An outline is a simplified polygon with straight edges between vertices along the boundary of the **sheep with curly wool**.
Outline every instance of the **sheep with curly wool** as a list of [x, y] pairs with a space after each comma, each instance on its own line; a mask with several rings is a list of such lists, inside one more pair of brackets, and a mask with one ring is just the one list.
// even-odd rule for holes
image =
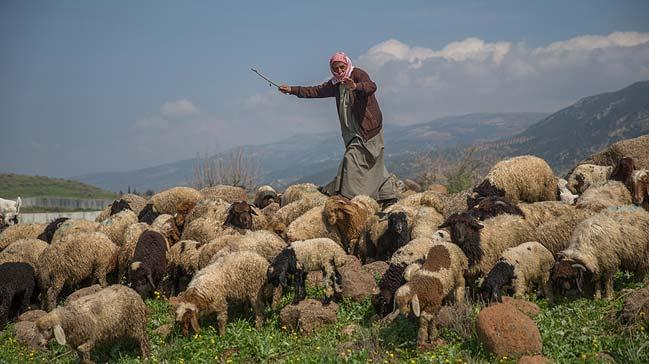
[[351, 253], [360, 259], [363, 264], [377, 260], [387, 261], [397, 250], [411, 241], [410, 229], [406, 212], [399, 210], [394, 210], [388, 213], [375, 214], [368, 219], [362, 232], [356, 244], [351, 246]]
[[576, 226], [583, 221], [595, 215], [597, 212], [587, 209], [574, 209], [571, 213], [567, 213], [560, 216], [554, 217], [547, 220], [535, 228], [534, 239], [550, 251], [554, 255], [567, 248], [569, 244], [570, 238]]
[[35, 287], [35, 272], [33, 267], [27, 263], [17, 262], [7, 262], [0, 265], [0, 330], [2, 330], [8, 321], [13, 320], [21, 313], [27, 309]]
[[240, 237], [240, 239], [231, 241], [225, 246], [214, 254], [209, 263], [209, 265], [222, 257], [235, 252], [242, 251], [249, 251], [254, 252], [262, 256], [271, 262], [287, 247], [287, 243], [272, 232], [262, 230], [258, 231], [252, 231]]
[[56, 244], [61, 241], [67, 236], [79, 233], [85, 233], [100, 232], [100, 228], [101, 224], [93, 221], [70, 219], [59, 225], [52, 237], [51, 244]]
[[223, 200], [229, 203], [240, 201], [247, 201], [248, 197], [245, 188], [237, 186], [223, 185], [214, 185], [216, 186], [206, 187], [198, 191], [202, 194], [202, 199], [210, 199], [214, 200], [219, 199]]
[[151, 230], [146, 230], [139, 238], [132, 258], [128, 265], [127, 278], [128, 283], [137, 292], [144, 297], [150, 297], [154, 291], [158, 290], [161, 283], [167, 270], [167, 253], [168, 249], [166, 239], [161, 233]]
[[268, 280], [276, 287], [286, 288], [290, 281], [294, 281], [295, 292], [294, 305], [306, 298], [306, 287], [305, 283], [307, 273], [319, 271], [323, 273], [325, 285], [325, 303], [329, 302], [335, 295], [341, 293], [339, 268], [347, 263], [347, 255], [337, 242], [327, 238], [319, 238], [301, 241], [294, 241], [275, 258], [268, 269]]
[[577, 225], [570, 239], [570, 245], [560, 253], [552, 272], [553, 285], [564, 294], [575, 290], [582, 292], [587, 284], [594, 289], [593, 295], [595, 299], [601, 299], [602, 291], [605, 298], [610, 299], [613, 295], [613, 278], [616, 272], [621, 269], [635, 273], [638, 280], [643, 281], [649, 272], [649, 216], [649, 212], [639, 208], [622, 208], [603, 211]]
[[170, 295], [175, 295], [185, 290], [188, 284], [191, 280], [194, 274], [199, 270], [198, 265], [200, 251], [202, 246], [199, 242], [188, 240], [183, 240], [173, 245], [167, 252], [167, 278], [170, 282]]
[[265, 185], [258, 188], [256, 192], [253, 204], [259, 209], [263, 209], [272, 203], [279, 203], [280, 199], [276, 191], [271, 186]]
[[20, 239], [24, 239], [37, 238], [44, 230], [46, 226], [45, 224], [16, 224], [8, 227], [0, 233], [0, 251], [4, 250], [7, 247], [14, 242]]
[[280, 207], [279, 203], [275, 202], [272, 202], [260, 210], [265, 217], [269, 224], [273, 221], [275, 214], [279, 211]]
[[191, 240], [196, 241], [202, 244], [206, 244], [221, 235], [222, 235], [223, 223], [210, 218], [205, 218], [201, 217], [193, 220], [192, 222], [185, 226], [180, 239], [183, 240]]
[[121, 247], [125, 242], [124, 238], [126, 229], [131, 225], [138, 223], [137, 215], [132, 211], [127, 209], [113, 215], [101, 222], [98, 231], [102, 232], [108, 236], [115, 244]]
[[407, 315], [411, 312], [420, 319], [417, 340], [418, 346], [423, 347], [432, 342], [437, 336], [436, 318], [444, 301], [453, 297], [455, 302], [460, 303], [464, 301], [465, 287], [464, 273], [468, 266], [467, 258], [457, 246], [451, 243], [440, 243], [431, 247], [421, 268], [413, 273], [409, 280], [396, 291], [394, 299], [394, 310], [392, 316], [399, 314]]
[[286, 206], [296, 201], [301, 200], [307, 197], [319, 196], [327, 198], [328, 197], [320, 192], [317, 185], [310, 183], [304, 183], [300, 184], [297, 184], [287, 187], [281, 196], [280, 203], [281, 207]]
[[611, 207], [628, 205], [632, 203], [632, 198], [630, 192], [622, 182], [610, 180], [602, 185], [589, 188], [576, 200], [575, 207], [581, 209], [590, 209], [595, 211], [599, 211]]
[[185, 220], [185, 224], [188, 224], [198, 218], [210, 218], [217, 221], [225, 221], [226, 215], [231, 203], [228, 202], [222, 199], [204, 199], [199, 201], [193, 209], [187, 215]]
[[217, 237], [211, 240], [208, 244], [202, 245], [202, 248], [200, 249], [198, 261], [198, 268], [200, 269], [204, 268], [208, 266], [214, 255], [222, 249], [231, 244], [235, 244], [245, 235], [237, 234], [225, 234]]
[[554, 257], [551, 251], [550, 251], [538, 242], [525, 242], [515, 247], [506, 249], [502, 254], [499, 260], [487, 275], [483, 282], [481, 289], [482, 296], [487, 302], [492, 301], [502, 302], [501, 291], [508, 288], [513, 288], [513, 297], [518, 298], [522, 298], [532, 284], [537, 284], [543, 291], [546, 298], [551, 302], [553, 301], [552, 291], [550, 279], [550, 273], [554, 264]]
[[568, 190], [574, 194], [581, 194], [592, 186], [601, 186], [610, 178], [613, 171], [613, 166], [603, 166], [591, 164], [580, 164], [573, 169], [566, 177]]
[[228, 307], [236, 303], [247, 302], [254, 308], [257, 329], [261, 328], [264, 320], [265, 300], [272, 295], [272, 287], [267, 281], [266, 275], [269, 265], [268, 261], [254, 252], [242, 251], [225, 256], [216, 264], [212, 264], [202, 269], [195, 274], [186, 291], [177, 297], [172, 297], [169, 301], [175, 312], [175, 321], [182, 327], [183, 335], [188, 336], [190, 328], [196, 332], [200, 332], [199, 316], [205, 316], [216, 313], [217, 317], [219, 334], [224, 336], [228, 319]]
[[490, 171], [481, 183], [472, 190], [476, 195], [467, 201], [469, 208], [473, 207], [480, 197], [495, 196], [502, 196], [514, 203], [523, 202], [551, 201], [557, 199], [556, 193], [557, 189], [557, 179], [548, 163], [542, 159], [531, 155], [524, 155], [503, 160], [494, 165]]
[[174, 187], [155, 194], [150, 198], [150, 200], [156, 212], [160, 214], [167, 214], [174, 215], [183, 209], [187, 212], [196, 205], [196, 203], [204, 198], [200, 192], [190, 187]]
[[148, 309], [139, 295], [130, 288], [120, 285], [112, 285], [92, 294], [80, 298], [53, 310], [37, 319], [35, 323], [39, 340], [38, 345], [42, 347], [46, 346], [48, 341], [54, 338], [59, 345], [68, 345], [76, 350], [83, 362], [91, 362], [91, 353], [95, 346], [111, 343], [119, 339], [128, 338], [135, 340], [138, 344], [143, 358], [149, 357], [150, 349], [146, 332]]
[[67, 235], [57, 243], [48, 246], [39, 257], [37, 270], [39, 287], [46, 295], [42, 305], [47, 312], [55, 307], [58, 296], [64, 285], [73, 286], [91, 277], [91, 285], [97, 279], [102, 287], [107, 286], [106, 275], [115, 269], [119, 249], [105, 234], [98, 232], [89, 233], [81, 232]]
[[337, 226], [329, 224], [325, 210], [325, 205], [314, 207], [299, 217], [288, 226], [286, 230], [286, 234], [289, 242], [306, 240], [320, 238], [327, 238], [332, 240], [339, 244], [342, 248], [341, 236]]
[[48, 223], [44, 230], [37, 238], [49, 244], [51, 243], [55, 233], [62, 224], [70, 218], [66, 217], [59, 217]]
[[340, 240], [344, 249], [351, 254], [353, 248], [356, 244], [369, 218], [379, 211], [379, 204], [372, 198], [368, 196], [360, 195], [350, 200], [340, 196], [333, 196], [328, 199], [324, 206], [324, 213], [326, 217], [328, 226], [336, 226], [340, 235]]
[[48, 247], [47, 243], [39, 239], [21, 239], [14, 242], [0, 253], [0, 264], [10, 262], [19, 262], [26, 263], [36, 269], [39, 258], [43, 251]]

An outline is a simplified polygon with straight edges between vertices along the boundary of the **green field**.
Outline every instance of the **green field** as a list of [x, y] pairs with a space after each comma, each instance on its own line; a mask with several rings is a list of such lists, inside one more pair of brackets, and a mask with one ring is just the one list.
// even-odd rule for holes
[[[177, 327], [165, 338], [153, 332], [159, 327], [173, 322], [170, 306], [163, 300], [147, 300], [150, 311], [148, 330], [152, 351], [149, 361], [141, 360], [136, 346], [130, 340], [94, 350], [93, 360], [100, 362], [135, 363], [145, 362], [158, 363], [398, 363], [516, 363], [516, 359], [496, 357], [488, 355], [477, 340], [473, 324], [475, 316], [480, 309], [478, 305], [465, 309], [452, 325], [440, 330], [441, 336], [447, 343], [427, 352], [416, 351], [416, 325], [403, 317], [388, 325], [372, 321], [373, 311], [368, 299], [364, 303], [341, 302], [337, 323], [322, 329], [311, 336], [305, 336], [287, 331], [280, 325], [278, 311], [267, 310], [268, 318], [262, 330], [255, 330], [252, 313], [232, 317], [223, 338], [217, 335], [215, 316], [201, 320], [202, 333], [183, 338]], [[616, 280], [617, 297], [610, 301], [594, 301], [589, 299], [563, 300], [550, 308], [545, 300], [535, 300], [542, 310], [535, 320], [539, 327], [543, 341], [543, 354], [558, 363], [604, 363], [603, 353], [610, 355], [619, 363], [649, 363], [649, 336], [642, 325], [624, 327], [619, 324], [616, 317], [625, 295], [618, 290], [622, 288], [637, 288], [639, 284], [629, 283], [628, 276], [620, 275]], [[0, 363], [73, 363], [77, 360], [76, 353], [69, 348], [50, 343], [50, 352], [38, 352], [17, 344], [12, 335], [12, 324], [0, 333]], [[292, 298], [290, 292], [284, 296], [283, 305], [288, 304]], [[351, 333], [343, 333], [352, 324], [357, 328]], [[309, 288], [309, 296], [314, 297], [320, 292]]]
[[14, 199], [18, 196], [25, 197], [57, 197], [87, 199], [113, 199], [119, 196], [117, 194], [86, 184], [77, 181], [39, 176], [32, 176], [12, 174], [0, 174], [0, 198]]

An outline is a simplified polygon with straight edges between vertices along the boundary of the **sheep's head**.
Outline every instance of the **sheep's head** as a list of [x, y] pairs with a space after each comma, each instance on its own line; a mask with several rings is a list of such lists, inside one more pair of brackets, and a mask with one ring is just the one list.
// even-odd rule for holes
[[503, 214], [509, 214], [523, 216], [525, 215], [520, 208], [505, 198], [500, 196], [489, 196], [479, 200], [479, 201], [468, 213], [480, 220], [483, 220]]
[[66, 345], [67, 340], [66, 339], [65, 333], [61, 325], [61, 321], [58, 314], [58, 309], [54, 309], [53, 311], [37, 319], [35, 323], [36, 327], [36, 336], [32, 341], [39, 347], [46, 347], [48, 342], [53, 338], [61, 345]]
[[480, 290], [482, 298], [486, 302], [502, 302], [501, 292], [503, 288], [510, 286], [512, 281], [515, 277], [514, 268], [511, 264], [501, 261], [494, 266], [485, 279]]
[[54, 220], [48, 224], [44, 230], [37, 238], [48, 243], [48, 244], [51, 243], [53, 237], [55, 233], [61, 225], [62, 224], [70, 218], [65, 217], [61, 217]]
[[129, 204], [126, 200], [122, 199], [114, 201], [111, 205], [110, 216], [112, 216], [124, 210], [132, 210]]
[[157, 287], [153, 280], [152, 275], [150, 268], [144, 265], [140, 261], [130, 263], [128, 271], [128, 280], [132, 288], [139, 294], [144, 297], [149, 297], [155, 291]]
[[504, 190], [493, 185], [489, 179], [485, 179], [477, 186], [473, 189], [474, 195], [467, 197], [467, 204], [469, 209], [473, 208], [480, 200], [481, 197], [495, 196], [504, 197], [506, 192]]
[[262, 209], [274, 202], [280, 203], [280, 200], [276, 192], [271, 190], [265, 190], [263, 191], [259, 191], [255, 197], [254, 205], [260, 209]]
[[160, 226], [160, 231], [164, 237], [167, 241], [169, 246], [173, 245], [180, 240], [181, 236], [181, 232], [176, 223], [176, 218], [170, 218]]
[[285, 241], [288, 241], [288, 236], [286, 232], [286, 226], [284, 223], [277, 221], [273, 221], [268, 225], [267, 229], [274, 232], [277, 235]]
[[619, 181], [624, 183], [629, 180], [635, 169], [635, 164], [634, 160], [630, 157], [622, 157], [618, 162], [613, 170], [609, 179]]
[[174, 215], [176, 225], [179, 229], [184, 226], [186, 217], [189, 213], [196, 205], [196, 201], [182, 201], [177, 207], [175, 217]]
[[405, 279], [403, 278], [403, 274], [406, 267], [402, 265], [390, 264], [387, 271], [383, 275], [379, 283], [379, 293], [373, 296], [372, 297], [372, 305], [376, 313], [382, 317], [388, 314], [393, 303], [394, 293], [401, 285], [405, 283]]
[[[16, 213], [10, 213], [12, 212], [8, 213], [4, 216], [3, 221], [5, 226], [17, 225], [19, 223], [18, 218], [18, 214]], [[1, 215], [0, 215], [1, 218], [3, 216]]]
[[554, 290], [561, 293], [563, 295], [572, 295], [584, 293], [585, 287], [586, 284], [592, 281], [592, 273], [582, 264], [572, 259], [566, 258], [560, 256], [558, 260], [554, 265], [551, 272], [551, 279]]
[[257, 215], [251, 205], [244, 201], [240, 201], [231, 204], [227, 212], [227, 216], [224, 225], [231, 225], [243, 229], [248, 229], [248, 230], [252, 228], [252, 215]]
[[289, 281], [297, 271], [297, 259], [294, 250], [290, 247], [283, 250], [272, 262], [267, 271], [267, 280], [275, 287], [281, 286], [284, 288], [289, 286], [291, 282]]
[[643, 171], [636, 171], [633, 176], [630, 182], [632, 199], [633, 203], [637, 205], [641, 205], [649, 200], [649, 172], [645, 170]]
[[407, 214], [401, 210], [396, 212], [392, 212], [388, 214], [388, 230], [392, 231], [400, 236], [407, 235], [409, 230], [408, 229], [408, 225]]
[[198, 320], [198, 315], [199, 311], [198, 307], [194, 304], [183, 300], [182, 297], [170, 297], [169, 302], [174, 310], [175, 314], [175, 322], [181, 326], [183, 336], [189, 336], [191, 328], [196, 333], [200, 333], [200, 326]]
[[152, 224], [159, 215], [159, 214], [155, 209], [152, 203], [148, 203], [140, 212], [138, 216], [138, 222], [144, 222], [150, 225]]
[[460, 214], [455, 213], [448, 217], [446, 220], [439, 228], [448, 228], [451, 233], [451, 241], [462, 249], [468, 259], [470, 267], [482, 259], [483, 253], [480, 243], [480, 231], [484, 226], [479, 223], [475, 218], [466, 213]]
[[394, 310], [406, 316], [413, 312], [417, 316], [419, 316], [420, 312], [419, 302], [418, 297], [412, 290], [409, 284], [407, 284], [400, 287], [396, 292], [394, 298]]
[[324, 212], [327, 222], [330, 226], [334, 226], [338, 223], [346, 219], [346, 216], [351, 213], [353, 209], [351, 204], [348, 199], [347, 199], [342, 196], [335, 195], [327, 199], [324, 208]]

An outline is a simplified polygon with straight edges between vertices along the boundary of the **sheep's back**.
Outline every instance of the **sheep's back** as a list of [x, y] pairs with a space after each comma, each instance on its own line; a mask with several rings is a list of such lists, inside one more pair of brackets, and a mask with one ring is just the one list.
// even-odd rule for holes
[[8, 227], [0, 233], [0, 252], [6, 248], [11, 244], [16, 241], [20, 239], [36, 239], [44, 230], [46, 226], [45, 224], [16, 224]]

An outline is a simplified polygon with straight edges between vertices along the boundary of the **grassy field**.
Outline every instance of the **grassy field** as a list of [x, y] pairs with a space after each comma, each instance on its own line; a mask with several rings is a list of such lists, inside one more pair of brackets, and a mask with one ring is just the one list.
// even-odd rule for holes
[[71, 198], [92, 199], [113, 199], [119, 196], [117, 194], [86, 184], [77, 181], [39, 176], [33, 176], [10, 174], [0, 174], [0, 198], [14, 199], [18, 196], [25, 197], [42, 197], [46, 196]]
[[[373, 310], [368, 300], [362, 303], [341, 302], [337, 323], [322, 329], [311, 336], [304, 336], [287, 331], [281, 325], [278, 312], [269, 310], [267, 321], [261, 330], [255, 330], [252, 314], [241, 314], [232, 318], [223, 337], [218, 337], [214, 316], [201, 321], [202, 333], [184, 338], [176, 327], [166, 338], [153, 332], [158, 328], [173, 321], [169, 305], [163, 300], [147, 300], [150, 313], [148, 329], [152, 352], [149, 363], [264, 363], [268, 362], [295, 363], [515, 363], [515, 359], [495, 357], [487, 354], [476, 338], [473, 321], [480, 308], [477, 304], [468, 308], [454, 324], [439, 331], [446, 344], [427, 352], [416, 351], [416, 325], [405, 318], [399, 318], [388, 326], [372, 320]], [[639, 284], [629, 283], [628, 276], [620, 275], [616, 281], [617, 297], [610, 301], [595, 301], [588, 299], [564, 300], [551, 307], [543, 300], [534, 300], [543, 310], [535, 319], [541, 331], [543, 342], [543, 354], [558, 363], [594, 363], [605, 362], [601, 353], [607, 353], [619, 363], [649, 363], [649, 336], [642, 325], [626, 328], [617, 323], [616, 317], [625, 294], [620, 293], [620, 288], [638, 288]], [[51, 343], [49, 352], [38, 352], [17, 344], [12, 335], [13, 324], [0, 333], [0, 363], [74, 363], [77, 359], [74, 350]], [[147, 362], [140, 359], [137, 347], [131, 341], [124, 341], [110, 347], [97, 348], [92, 359], [101, 362], [134, 363]], [[288, 304], [292, 298], [290, 292], [284, 296], [283, 304]], [[317, 296], [318, 291], [309, 288], [309, 296]], [[351, 326], [355, 328], [351, 334], [345, 333]]]

